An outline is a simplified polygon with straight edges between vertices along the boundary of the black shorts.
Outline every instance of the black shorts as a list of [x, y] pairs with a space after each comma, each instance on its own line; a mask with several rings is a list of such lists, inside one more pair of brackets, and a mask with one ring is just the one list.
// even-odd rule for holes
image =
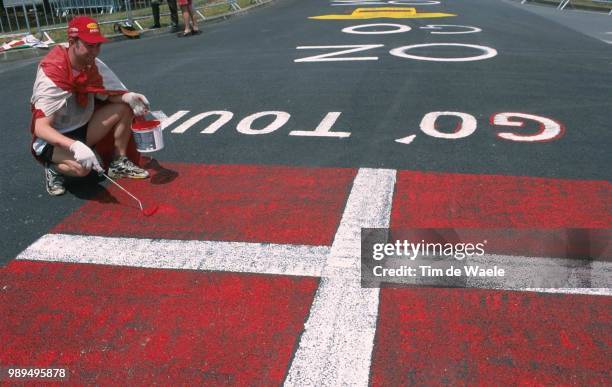
[[[72, 139], [86, 143], [87, 134], [87, 130], [88, 124], [86, 124], [72, 131], [66, 133], [62, 133], [63, 135]], [[38, 158], [45, 163], [51, 163], [54, 149], [54, 146], [50, 144], [46, 144]]]

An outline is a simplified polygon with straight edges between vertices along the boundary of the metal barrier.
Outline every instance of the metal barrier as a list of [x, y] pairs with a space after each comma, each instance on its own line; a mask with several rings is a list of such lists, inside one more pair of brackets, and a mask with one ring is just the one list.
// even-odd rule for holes
[[[561, 0], [557, 8], [557, 9], [561, 10], [565, 9], [567, 5], [570, 5], [571, 0]], [[599, 3], [611, 5], [612, 7], [612, 0], [589, 0], [595, 3]], [[612, 15], [612, 10], [611, 8], [608, 14], [608, 15]]]
[[[87, 15], [97, 18], [104, 14], [110, 14], [124, 9], [130, 1], [126, 0], [0, 0], [4, 3], [0, 9], [0, 34], [5, 37], [12, 34], [40, 32], [65, 28], [69, 19], [77, 15]], [[150, 7], [150, 0], [138, 2], [131, 0], [134, 6], [139, 3], [141, 8]], [[111, 22], [126, 20], [122, 18]]]
[[[610, 5], [611, 8], [608, 14], [608, 15], [612, 15], [612, 0], [590, 0], [596, 3], [603, 3], [609, 5]], [[568, 0], [568, 4], [569, 2], [569, 0]]]
[[[100, 24], [112, 24], [126, 21], [133, 22], [138, 28], [142, 29], [137, 20], [151, 18], [151, 0], [0, 0], [0, 38], [18, 37], [30, 33], [42, 33], [48, 31], [65, 29], [69, 19], [77, 15], [85, 15], [97, 18]], [[205, 21], [205, 17], [202, 11], [205, 7], [227, 4], [232, 11], [241, 9], [237, 0], [222, 0], [212, 3], [205, 3], [198, 7], [194, 7], [197, 14]], [[251, 0], [252, 4], [261, 0]], [[164, 17], [170, 13], [162, 13]], [[167, 2], [161, 1], [162, 5]]]
[[85, 12], [89, 11], [89, 13], [95, 12], [102, 13], [112, 13], [118, 9], [119, 9], [119, 3], [115, 0], [56, 0], [49, 3], [53, 4], [54, 12], [58, 15], [56, 16], [70, 14], [81, 11]]
[[[594, 3], [598, 3], [605, 4], [610, 6], [610, 11], [609, 9], [608, 15], [612, 15], [612, 0], [590, 0], [590, 2]], [[569, 5], [571, 5], [572, 0], [560, 0], [558, 5], [557, 8], [559, 10], [563, 10]], [[521, 4], [524, 4], [528, 2], [528, 0], [521, 0]], [[580, 6], [580, 5], [584, 6], [584, 3], [576, 5]], [[537, 2], [537, 0], [533, 1]]]

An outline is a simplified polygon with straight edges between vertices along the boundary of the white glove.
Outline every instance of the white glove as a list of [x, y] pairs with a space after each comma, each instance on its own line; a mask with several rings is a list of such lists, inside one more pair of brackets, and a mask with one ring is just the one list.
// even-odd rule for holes
[[75, 141], [69, 148], [71, 152], [73, 152], [75, 160], [81, 164], [84, 168], [89, 169], [93, 169], [97, 172], [102, 172], [104, 171], [100, 165], [94, 153], [88, 146], [83, 143], [79, 141]]
[[121, 100], [132, 108], [133, 113], [137, 116], [141, 116], [145, 114], [149, 111], [149, 102], [145, 96], [141, 94], [132, 92], [128, 92], [121, 96]]

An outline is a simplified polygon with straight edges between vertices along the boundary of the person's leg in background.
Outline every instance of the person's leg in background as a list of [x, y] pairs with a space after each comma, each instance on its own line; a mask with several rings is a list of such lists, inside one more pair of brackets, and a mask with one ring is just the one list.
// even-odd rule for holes
[[183, 37], [192, 35], [191, 34], [191, 27], [190, 18], [191, 20], [190, 13], [190, 8], [189, 4], [180, 4], [184, 25], [184, 32], [180, 33], [179, 32], [179, 37]]
[[167, 0], [169, 9], [170, 10], [171, 26], [171, 32], [174, 33], [178, 32], [179, 28], [178, 13], [177, 0]]
[[199, 34], [200, 32], [197, 25], [197, 17], [193, 6], [192, 1], [189, 1], [189, 10], [191, 25], [191, 33], [195, 35]]
[[160, 22], [160, 5], [159, 0], [151, 0], [152, 13], [153, 17], [153, 24], [152, 28], [159, 28], [161, 27]]

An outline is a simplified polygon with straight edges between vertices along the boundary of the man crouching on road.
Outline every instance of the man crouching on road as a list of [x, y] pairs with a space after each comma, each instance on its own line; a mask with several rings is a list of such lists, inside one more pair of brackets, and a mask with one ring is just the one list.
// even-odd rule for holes
[[[72, 19], [68, 25], [68, 47], [56, 45], [43, 59], [39, 65], [31, 99], [32, 113], [33, 154], [45, 167], [45, 179], [47, 192], [52, 196], [63, 195], [65, 176], [84, 177], [92, 171], [103, 172], [100, 162], [91, 147], [106, 141], [114, 150], [108, 173], [112, 177], [146, 178], [150, 175], [127, 158], [131, 136], [131, 125], [134, 115], [144, 115], [148, 110], [148, 102], [144, 95], [129, 92], [113, 72], [98, 58], [101, 44], [108, 40], [101, 34], [96, 19], [80, 16]], [[135, 162], [138, 154], [131, 148], [130, 155]]]

